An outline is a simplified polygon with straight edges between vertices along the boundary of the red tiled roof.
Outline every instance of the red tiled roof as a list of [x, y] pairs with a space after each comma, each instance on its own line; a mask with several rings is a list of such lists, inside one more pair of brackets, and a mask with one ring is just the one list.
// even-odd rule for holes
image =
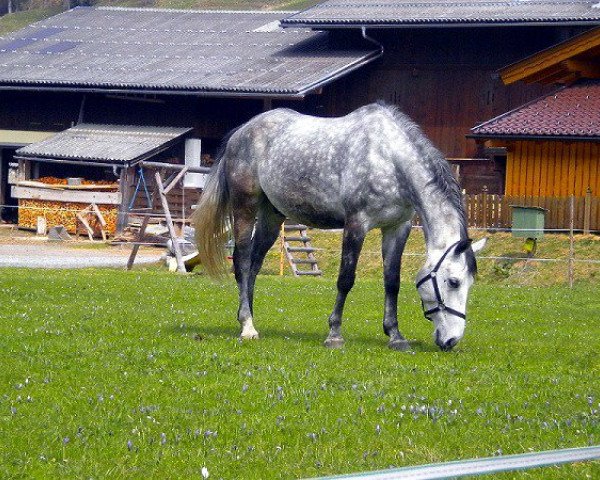
[[587, 80], [562, 88], [555, 93], [540, 98], [514, 110], [494, 118], [471, 129], [472, 136], [481, 138], [492, 137], [515, 137], [519, 138], [534, 137], [553, 137], [584, 138], [597, 137], [600, 141], [600, 81]]

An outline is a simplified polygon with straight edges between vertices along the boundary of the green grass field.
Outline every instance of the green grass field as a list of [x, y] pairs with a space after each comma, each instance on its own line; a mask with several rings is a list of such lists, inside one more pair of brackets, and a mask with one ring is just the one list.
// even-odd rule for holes
[[[201, 467], [207, 467], [211, 479], [299, 478], [491, 455], [599, 444], [600, 302], [595, 284], [580, 284], [575, 289], [486, 285], [482, 282], [473, 289], [467, 335], [454, 352], [444, 354], [433, 347], [430, 323], [423, 319], [414, 286], [406, 283], [402, 290], [401, 329], [413, 345], [413, 354], [389, 351], [380, 325], [382, 294], [379, 279], [361, 278], [350, 296], [345, 316], [346, 348], [330, 352], [321, 345], [327, 333], [326, 319], [334, 297], [334, 279], [300, 279], [260, 276], [257, 288], [256, 324], [263, 337], [257, 341], [238, 343], [235, 317], [237, 294], [233, 281], [215, 285], [201, 275], [179, 276], [154, 269], [126, 272], [111, 270], [55, 271], [1, 270], [0, 356], [0, 478], [201, 478]], [[494, 478], [600, 478], [600, 463], [583, 464], [501, 475]]]

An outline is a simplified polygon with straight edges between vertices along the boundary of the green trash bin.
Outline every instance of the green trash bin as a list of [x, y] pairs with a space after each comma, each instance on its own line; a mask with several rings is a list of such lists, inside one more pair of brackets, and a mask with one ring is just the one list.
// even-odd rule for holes
[[528, 206], [510, 205], [512, 209], [512, 233], [514, 237], [538, 239], [544, 236], [545, 219], [546, 209], [536, 206]]

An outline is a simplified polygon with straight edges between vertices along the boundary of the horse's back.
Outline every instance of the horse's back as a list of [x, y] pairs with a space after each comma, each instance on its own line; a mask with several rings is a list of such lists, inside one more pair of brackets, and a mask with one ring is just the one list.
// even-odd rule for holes
[[343, 226], [347, 217], [362, 208], [368, 209], [367, 215], [379, 212], [393, 221], [396, 217], [406, 217], [406, 204], [402, 200], [396, 176], [396, 167], [390, 139], [397, 134], [394, 118], [386, 107], [375, 104], [362, 107], [343, 117], [327, 118], [304, 115], [288, 109], [276, 109], [259, 115], [246, 124], [236, 133], [237, 161], [243, 162], [247, 171], [251, 171], [257, 186], [277, 209], [286, 215], [320, 228], [338, 228]]

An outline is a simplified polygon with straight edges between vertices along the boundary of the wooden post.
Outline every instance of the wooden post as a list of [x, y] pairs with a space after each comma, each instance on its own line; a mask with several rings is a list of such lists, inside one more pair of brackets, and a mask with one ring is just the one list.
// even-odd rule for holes
[[177, 271], [184, 274], [186, 270], [175, 230], [167, 198], [162, 181], [161, 176], [159, 172], [155, 172], [155, 178], [166, 221], [167, 226], [172, 242], [177, 264]]
[[574, 207], [575, 203], [575, 199], [574, 195], [570, 195], [570, 230], [569, 237], [570, 241], [569, 254], [568, 269], [569, 287], [573, 289], [574, 277], [574, 213], [575, 209]]
[[285, 244], [285, 222], [281, 224], [280, 241], [280, 256], [279, 275], [282, 276], [284, 275], [284, 264], [285, 252], [284, 254], [285, 247], [284, 242]]
[[152, 214], [154, 211], [155, 202], [158, 195], [158, 186], [156, 185], [152, 193], [151, 193], [149, 209], [145, 216], [143, 218], [136, 243], [134, 243], [127, 265], [127, 270], [131, 270], [140, 247], [140, 243], [142, 242], [148, 225]]
[[590, 234], [591, 215], [591, 211], [592, 191], [590, 187], [588, 187], [586, 193], [584, 204], [584, 215], [583, 234]]
[[486, 229], [488, 225], [488, 189], [487, 185], [483, 185], [482, 200], [482, 229]]
[[135, 171], [133, 167], [126, 166], [122, 168], [120, 173], [119, 188], [121, 195], [121, 202], [119, 209], [116, 230], [116, 234], [121, 234], [127, 225], [128, 223], [128, 219], [129, 203], [130, 203], [134, 187]]

